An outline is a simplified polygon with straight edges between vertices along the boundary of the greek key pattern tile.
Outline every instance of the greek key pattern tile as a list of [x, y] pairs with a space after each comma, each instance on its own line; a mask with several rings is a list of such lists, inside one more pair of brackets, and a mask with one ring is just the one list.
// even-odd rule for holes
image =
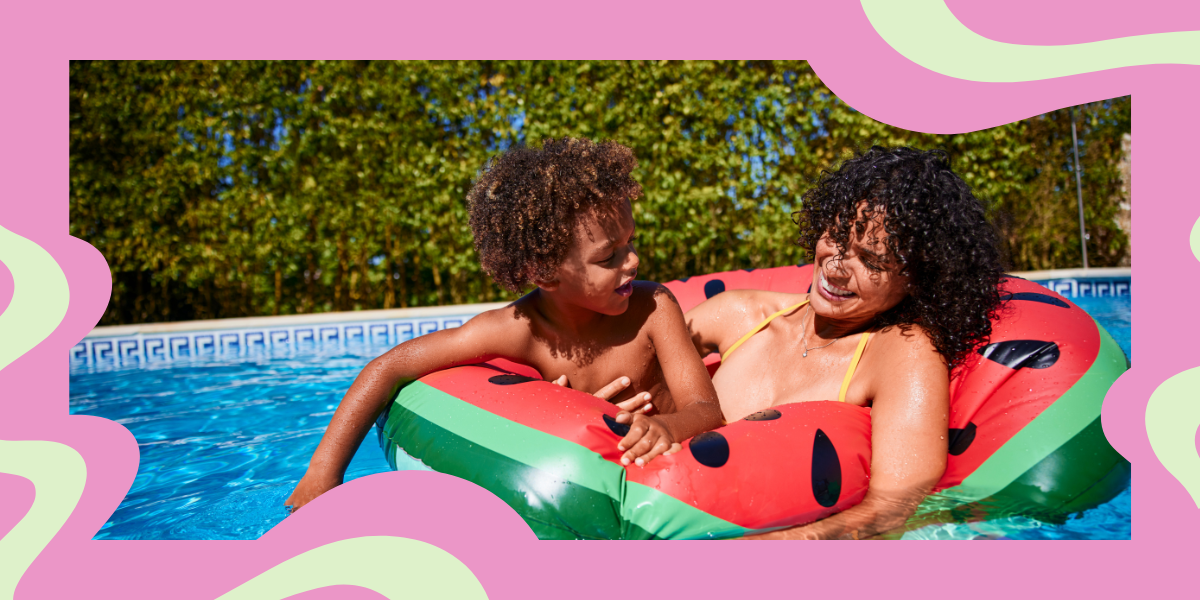
[[70, 350], [71, 362], [95, 362], [170, 361], [178, 358], [210, 355], [245, 354], [267, 348], [289, 347], [299, 349], [330, 344], [364, 344], [386, 348], [434, 331], [459, 327], [474, 314], [361, 322], [304, 324], [274, 327], [144, 334], [114, 337], [88, 337]]
[[1036, 282], [1067, 298], [1104, 297], [1131, 296], [1129, 278], [1109, 280], [1085, 279], [1063, 278]]

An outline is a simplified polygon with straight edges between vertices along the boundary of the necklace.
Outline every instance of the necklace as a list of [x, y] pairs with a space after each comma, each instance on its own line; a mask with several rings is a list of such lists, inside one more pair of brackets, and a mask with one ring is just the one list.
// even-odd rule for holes
[[806, 358], [809, 351], [825, 348], [837, 342], [845, 336], [839, 337], [824, 345], [816, 347], [809, 348], [805, 339], [806, 323], [808, 315], [811, 311], [811, 305], [809, 305], [806, 310], [805, 318], [802, 322], [802, 343], [804, 346], [804, 351], [801, 358]]

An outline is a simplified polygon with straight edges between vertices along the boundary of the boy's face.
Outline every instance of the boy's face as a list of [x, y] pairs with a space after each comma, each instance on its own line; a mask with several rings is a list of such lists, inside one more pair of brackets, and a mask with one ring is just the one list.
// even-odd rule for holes
[[542, 288], [575, 305], [606, 315], [618, 315], [624, 313], [628, 306], [639, 264], [639, 259], [634, 244], [636, 233], [630, 203], [626, 201], [616, 208], [591, 211], [577, 224], [572, 246], [558, 270], [556, 281], [539, 284]]

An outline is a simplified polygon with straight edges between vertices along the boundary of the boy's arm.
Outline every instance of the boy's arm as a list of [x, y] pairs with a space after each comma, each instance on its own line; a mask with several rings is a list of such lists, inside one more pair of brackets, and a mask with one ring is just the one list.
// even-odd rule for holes
[[674, 413], [653, 417], [637, 414], [629, 416], [619, 415], [618, 421], [631, 423], [629, 434], [618, 445], [619, 450], [629, 449], [622, 458], [623, 463], [635, 462], [640, 465], [669, 450], [677, 443], [709, 430], [722, 426], [724, 422], [716, 392], [685, 325], [683, 314], [676, 300], [666, 287], [659, 286], [655, 293], [656, 308], [649, 321], [649, 333], [666, 383], [678, 408]]
[[306, 473], [285, 503], [295, 510], [342, 482], [345, 471], [357, 449], [380, 413], [402, 386], [430, 372], [459, 365], [477, 363], [499, 357], [510, 358], [520, 353], [523, 336], [514, 335], [513, 326], [516, 322], [502, 309], [479, 314], [460, 327], [433, 332], [404, 342], [369, 363], [360, 373], [342, 400], [312, 458]]

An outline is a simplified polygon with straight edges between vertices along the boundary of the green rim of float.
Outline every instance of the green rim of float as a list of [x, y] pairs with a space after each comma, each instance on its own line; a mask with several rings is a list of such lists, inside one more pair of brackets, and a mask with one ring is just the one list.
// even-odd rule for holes
[[[486, 488], [518, 511], [540, 539], [686, 539], [738, 537], [748, 530], [715, 517], [644, 485], [626, 480], [624, 469], [582, 446], [498, 416], [418, 381], [406, 387], [384, 417], [381, 436], [390, 466], [396, 468], [395, 451], [405, 451], [436, 471], [453, 473]], [[554, 510], [539, 510], [539, 497], [552, 489]], [[624, 507], [636, 507], [648, 501], [655, 503], [656, 511], [632, 511]], [[565, 511], [574, 516], [569, 523], [557, 516]], [[595, 526], [586, 530], [579, 527], [579, 522]], [[533, 490], [528, 482], [542, 483]]]

